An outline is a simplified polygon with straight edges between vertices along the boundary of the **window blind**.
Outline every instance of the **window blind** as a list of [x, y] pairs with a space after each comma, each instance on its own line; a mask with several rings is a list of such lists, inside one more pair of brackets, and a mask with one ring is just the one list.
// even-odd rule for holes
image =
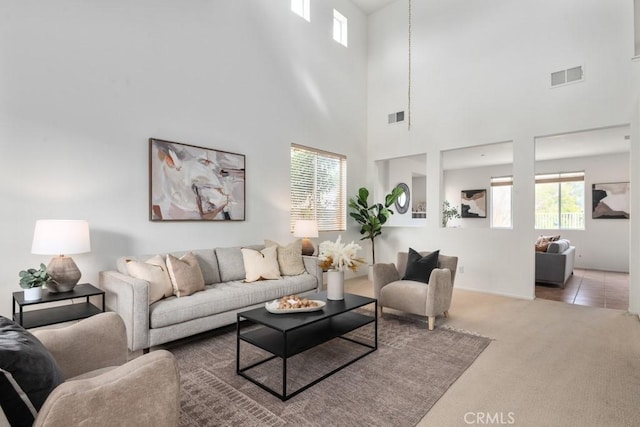
[[513, 184], [513, 177], [511, 176], [507, 176], [503, 177], [492, 177], [490, 181], [490, 185], [493, 187], [494, 186], [512, 186]]
[[567, 173], [563, 173], [545, 174], [536, 175], [535, 180], [536, 183], [550, 183], [571, 182], [584, 181], [584, 172], [571, 172]]
[[301, 219], [317, 219], [319, 231], [346, 231], [346, 156], [299, 145], [291, 144], [291, 158], [290, 203], [291, 207], [290, 226], [292, 231], [296, 220]]

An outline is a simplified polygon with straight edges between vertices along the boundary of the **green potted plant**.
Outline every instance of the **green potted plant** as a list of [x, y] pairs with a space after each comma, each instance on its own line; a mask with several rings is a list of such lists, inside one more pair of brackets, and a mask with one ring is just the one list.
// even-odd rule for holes
[[460, 215], [456, 206], [452, 206], [446, 199], [443, 203], [442, 216], [442, 226], [447, 228], [447, 224], [450, 219], [455, 218], [460, 218]]
[[41, 262], [39, 269], [32, 268], [25, 270], [19, 272], [20, 281], [19, 284], [24, 290], [24, 300], [36, 300], [41, 298], [42, 294], [42, 286], [53, 280], [49, 273], [48, 273], [45, 265]]
[[382, 226], [394, 212], [389, 207], [394, 204], [400, 195], [404, 193], [403, 189], [399, 187], [394, 188], [390, 193], [386, 195], [384, 203], [378, 203], [368, 204], [369, 192], [365, 187], [359, 189], [357, 198], [349, 198], [348, 206], [351, 210], [350, 215], [361, 227], [360, 234], [364, 235], [360, 240], [370, 239], [372, 251], [372, 264], [375, 264], [375, 252], [374, 239], [382, 233]]

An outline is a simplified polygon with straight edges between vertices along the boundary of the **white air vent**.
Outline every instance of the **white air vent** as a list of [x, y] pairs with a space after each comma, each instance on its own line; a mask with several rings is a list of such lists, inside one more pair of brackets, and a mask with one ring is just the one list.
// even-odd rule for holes
[[584, 77], [583, 66], [578, 66], [567, 69], [551, 73], [551, 87], [554, 87], [571, 83], [578, 82], [582, 81]]
[[388, 124], [391, 124], [404, 121], [404, 117], [405, 115], [404, 111], [399, 111], [401, 112], [397, 112], [389, 114], [388, 115]]

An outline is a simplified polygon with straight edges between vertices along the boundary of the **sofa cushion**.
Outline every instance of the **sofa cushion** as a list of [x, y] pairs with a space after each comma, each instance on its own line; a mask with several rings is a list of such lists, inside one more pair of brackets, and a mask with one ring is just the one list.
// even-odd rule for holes
[[170, 297], [159, 301], [149, 307], [150, 313], [150, 328], [159, 328], [181, 323], [191, 320], [267, 302], [288, 295], [311, 291], [317, 289], [317, 282], [316, 277], [307, 273], [297, 276], [286, 276], [279, 280], [264, 281], [257, 284], [249, 284], [238, 281], [224, 282], [206, 286], [205, 292], [199, 292], [185, 298]]
[[165, 261], [159, 254], [143, 262], [132, 260], [128, 260], [127, 267], [129, 275], [139, 279], [149, 282], [149, 305], [165, 297], [171, 296], [174, 292]]
[[[194, 254], [198, 261], [206, 284], [217, 283], [221, 282], [216, 255], [213, 249], [197, 249], [199, 250], [170, 252], [172, 255], [179, 258], [190, 252]], [[133, 260], [142, 262], [154, 256], [152, 255], [138, 255], [136, 256], [131, 256], [121, 257], [116, 260], [117, 270], [123, 274], [128, 274], [127, 263], [128, 261]], [[160, 254], [164, 260], [167, 254]]]
[[64, 377], [62, 372], [52, 355], [37, 338], [16, 323], [0, 315], [0, 405], [8, 421], [13, 425], [31, 425], [47, 397], [55, 387], [64, 382]]
[[179, 259], [170, 254], [167, 257], [167, 266], [173, 287], [174, 293], [177, 297], [184, 297], [205, 289], [205, 282], [196, 257], [191, 252]]
[[419, 253], [413, 249], [409, 248], [406, 270], [403, 280], [410, 280], [428, 283], [432, 270], [438, 267], [438, 262], [439, 250], [432, 252], [424, 257]]
[[421, 282], [410, 280], [401, 280], [392, 282], [386, 285], [380, 290], [379, 303], [380, 306], [392, 308], [406, 312], [421, 315], [426, 315], [426, 306], [425, 302], [427, 298], [428, 287]]
[[247, 248], [241, 248], [245, 271], [245, 282], [249, 283], [257, 281], [262, 279], [267, 280], [276, 279], [281, 279], [277, 256], [277, 247], [271, 246], [259, 251]]
[[282, 246], [275, 242], [270, 240], [265, 240], [265, 246], [269, 247], [272, 246], [277, 246], [277, 255], [280, 272], [282, 275], [289, 276], [302, 274], [306, 272], [302, 256], [302, 239], [298, 239], [293, 242], [285, 246]]
[[[244, 262], [241, 247], [227, 247], [223, 248], [216, 248], [215, 251], [218, 262], [221, 282], [225, 282], [239, 280], [243, 280], [246, 275], [244, 267]], [[251, 245], [243, 247], [258, 250], [262, 250], [264, 246]]]
[[206, 284], [219, 283], [221, 280], [218, 265], [218, 261], [214, 249], [199, 249], [199, 250], [172, 252], [175, 257], [180, 258], [190, 252], [195, 256], [198, 261], [204, 279]]
[[566, 251], [570, 246], [570, 241], [566, 239], [560, 239], [560, 240], [552, 242], [549, 243], [546, 253], [562, 253]]

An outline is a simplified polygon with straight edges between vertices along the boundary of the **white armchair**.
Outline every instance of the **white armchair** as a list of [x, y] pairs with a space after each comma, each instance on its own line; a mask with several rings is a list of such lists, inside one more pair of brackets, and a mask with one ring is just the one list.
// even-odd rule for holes
[[[432, 271], [427, 284], [411, 280], [403, 280], [407, 266], [408, 252], [399, 252], [397, 256], [397, 267], [393, 263], [387, 264], [373, 264], [373, 276], [374, 294], [378, 302], [379, 312], [382, 317], [383, 307], [390, 308], [404, 312], [428, 317], [429, 330], [433, 330], [435, 325], [435, 316], [440, 315], [447, 317], [451, 303], [453, 287], [458, 260], [455, 256], [438, 255], [438, 267]], [[431, 252], [418, 252], [424, 257]]]
[[129, 361], [124, 321], [116, 313], [108, 312], [99, 314], [64, 328], [39, 330], [32, 332], [52, 354], [67, 380], [54, 389], [45, 401], [36, 418], [34, 426], [68, 426], [81, 425], [104, 426], [159, 426], [168, 427], [177, 425], [180, 412], [180, 383], [177, 363], [172, 354], [164, 350], [158, 350]]

